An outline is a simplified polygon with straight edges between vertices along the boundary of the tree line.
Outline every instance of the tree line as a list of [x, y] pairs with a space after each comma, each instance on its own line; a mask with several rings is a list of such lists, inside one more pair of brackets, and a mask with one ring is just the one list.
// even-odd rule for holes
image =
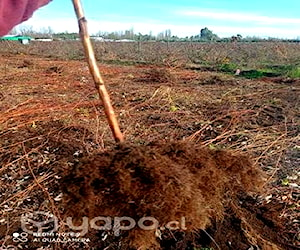
[[[296, 42], [300, 42], [300, 36], [296, 39], [283, 39], [268, 37], [270, 38], [261, 38], [257, 36], [251, 36], [243, 37], [239, 34], [233, 35], [229, 37], [221, 38], [211, 30], [206, 27], [200, 30], [199, 34], [192, 36], [180, 37], [173, 35], [170, 29], [161, 32], [154, 36], [151, 31], [149, 34], [135, 33], [133, 29], [122, 31], [108, 32], [104, 32], [100, 31], [92, 35], [92, 37], [97, 37], [102, 38], [108, 40], [129, 40], [141, 42], [144, 41], [153, 41], [176, 42], [248, 42], [271, 41], [281, 41]], [[36, 38], [36, 37], [51, 38], [59, 40], [75, 40], [79, 38], [78, 33], [74, 32], [71, 33], [66, 31], [66, 32], [55, 33], [51, 27], [41, 29], [40, 31], [36, 31], [31, 27], [24, 26], [19, 28], [18, 30], [12, 30], [10, 34], [14, 34], [30, 36]]]

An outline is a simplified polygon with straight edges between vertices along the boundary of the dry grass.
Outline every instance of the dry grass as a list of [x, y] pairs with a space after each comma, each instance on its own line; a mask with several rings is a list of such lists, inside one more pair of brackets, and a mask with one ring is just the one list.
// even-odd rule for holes
[[[100, 65], [106, 80], [127, 141], [137, 145], [144, 145], [152, 141], [185, 140], [204, 145], [214, 149], [228, 149], [250, 153], [256, 164], [262, 168], [268, 176], [265, 185], [267, 189], [260, 199], [264, 202], [276, 202], [289, 206], [281, 212], [281, 219], [287, 219], [286, 227], [282, 232], [284, 236], [295, 237], [291, 245], [297, 245], [297, 226], [293, 221], [297, 216], [297, 205], [295, 184], [299, 186], [299, 178], [293, 178], [298, 172], [299, 144], [299, 86], [297, 82], [292, 85], [275, 82], [271, 79], [254, 81], [225, 76], [221, 74], [180, 69], [154, 72], [152, 68], [142, 67]], [[84, 62], [72, 61], [55, 61], [19, 55], [2, 57], [0, 67], [0, 153], [1, 167], [0, 190], [1, 226], [1, 245], [7, 245], [11, 240], [11, 234], [19, 229], [20, 215], [27, 212], [44, 211], [60, 216], [62, 207], [59, 199], [55, 200], [61, 193], [59, 184], [60, 176], [54, 171], [57, 166], [65, 166], [79, 160], [82, 155], [88, 156], [97, 151], [114, 147], [114, 143], [102, 110], [101, 102], [97, 100], [92, 82]], [[166, 84], [152, 80], [141, 81], [145, 76], [145, 71], [147, 76], [159, 73]], [[244, 229], [251, 234], [252, 229], [244, 222]], [[62, 69], [58, 72], [48, 70], [58, 66]], [[79, 246], [72, 242], [69, 249]], [[65, 227], [61, 222], [60, 231]], [[25, 58], [32, 63], [24, 63]], [[62, 246], [57, 244], [57, 249]]]

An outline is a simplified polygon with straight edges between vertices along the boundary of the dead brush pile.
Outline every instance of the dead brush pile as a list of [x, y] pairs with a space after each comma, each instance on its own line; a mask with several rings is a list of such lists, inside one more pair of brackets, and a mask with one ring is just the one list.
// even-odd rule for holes
[[144, 71], [142, 76], [138, 78], [137, 78], [134, 80], [138, 82], [149, 83], [171, 83], [175, 81], [176, 80], [174, 75], [173, 75], [169, 69], [165, 68], [151, 68]]
[[[155, 217], [161, 227], [171, 221], [177, 221], [181, 218], [185, 217], [187, 231], [207, 228], [211, 224], [211, 220], [219, 220], [223, 218], [224, 208], [231, 202], [235, 202], [239, 194], [251, 191], [259, 191], [263, 179], [261, 170], [252, 164], [247, 156], [233, 154], [229, 151], [211, 150], [191, 143], [181, 142], [173, 142], [160, 145], [154, 144], [143, 146], [120, 145], [117, 149], [103, 152], [87, 158], [68, 170], [62, 182], [65, 195], [65, 205], [66, 213], [74, 218], [105, 216], [116, 217], [128, 216], [137, 221], [143, 217]], [[133, 229], [125, 240], [132, 247], [147, 249], [152, 249], [158, 246], [155, 235], [155, 230], [149, 231], [143, 231], [139, 229]]]

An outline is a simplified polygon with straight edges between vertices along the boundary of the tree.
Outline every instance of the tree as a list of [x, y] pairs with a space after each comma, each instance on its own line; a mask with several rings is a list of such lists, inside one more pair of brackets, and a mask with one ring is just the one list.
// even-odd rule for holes
[[240, 41], [242, 40], [242, 35], [241, 34], [237, 34], [237, 38], [239, 42]]
[[52, 37], [54, 33], [53, 29], [49, 26], [46, 28], [44, 27], [40, 29], [40, 32], [39, 32], [42, 36], [47, 37]]
[[201, 40], [210, 41], [214, 41], [218, 39], [218, 37], [215, 33], [214, 35], [213, 32], [206, 27], [202, 29], [201, 28], [200, 35]]
[[18, 34], [24, 36], [33, 36], [38, 32], [34, 31], [34, 30], [32, 26], [24, 25], [23, 24], [19, 26], [16, 29]]
[[157, 38], [157, 40], [169, 41], [172, 35], [171, 36], [171, 31], [172, 30], [168, 29], [162, 32], [158, 33]]
[[9, 35], [18, 35], [18, 31], [15, 26], [9, 33]]
[[172, 30], [168, 29], [166, 30], [165, 31], [165, 37], [168, 41], [171, 37], [171, 31]]
[[161, 32], [157, 34], [157, 40], [163, 40], [165, 36], [163, 35], [165, 35], [164, 32]]
[[[124, 39], [131, 39], [131, 41], [134, 37], [134, 31], [132, 27], [130, 30], [125, 30], [125, 34], [123, 36]], [[121, 37], [122, 39], [122, 36]]]

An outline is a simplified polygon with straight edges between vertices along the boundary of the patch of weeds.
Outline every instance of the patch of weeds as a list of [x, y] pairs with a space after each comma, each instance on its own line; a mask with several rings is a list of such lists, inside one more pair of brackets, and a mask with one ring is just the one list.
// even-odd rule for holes
[[289, 184], [289, 180], [285, 178], [286, 179], [282, 179], [281, 181], [281, 185], [284, 186], [288, 186]]
[[279, 73], [273, 72], [269, 70], [243, 70], [245, 71], [241, 71], [240, 76], [244, 77], [248, 79], [255, 79], [263, 77], [273, 77], [280, 76], [280, 74]]
[[300, 78], [300, 67], [298, 66], [292, 69], [287, 72], [287, 77], [294, 78]]
[[[283, 71], [283, 69], [279, 67], [278, 68], [274, 68], [271, 66], [267, 66], [267, 67], [255, 69], [245, 69], [240, 71], [239, 75], [248, 79], [255, 79], [263, 77], [276, 77], [284, 74], [283, 72], [287, 73], [287, 70]], [[232, 74], [236, 72], [236, 70], [240, 67], [236, 64], [234, 63], [223, 63], [218, 66], [218, 70], [222, 72], [224, 72]]]
[[[280, 77], [278, 76], [293, 78], [299, 78], [300, 76], [300, 67], [297, 65], [263, 65], [262, 67], [254, 69], [245, 69], [240, 71], [239, 75], [248, 79], [256, 79], [264, 77]], [[226, 64], [222, 64], [219, 68], [219, 70], [229, 73], [232, 73], [238, 68], [236, 64], [228, 63]]]
[[219, 71], [231, 73], [234, 73], [238, 67], [238, 65], [234, 63], [222, 63], [224, 64], [220, 64], [218, 67]]
[[264, 67], [268, 70], [279, 75], [279, 76], [283, 76], [293, 78], [300, 78], [300, 69], [299, 65], [268, 65]]
[[208, 145], [209, 149], [214, 150], [218, 149], [216, 148], [218, 147], [214, 144], [212, 143]]
[[89, 117], [90, 113], [88, 108], [84, 108], [80, 107], [82, 108], [77, 108], [76, 111], [80, 113], [82, 115], [86, 117]]
[[265, 65], [264, 68], [270, 70], [274, 72], [277, 72], [282, 74], [285, 73], [294, 68], [294, 65]]
[[276, 97], [273, 98], [269, 100], [268, 99], [268, 103], [272, 104], [273, 105], [278, 105], [282, 103], [282, 100], [278, 98], [274, 98]]
[[171, 113], [172, 112], [176, 112], [179, 108], [175, 105], [171, 105], [170, 108]]

